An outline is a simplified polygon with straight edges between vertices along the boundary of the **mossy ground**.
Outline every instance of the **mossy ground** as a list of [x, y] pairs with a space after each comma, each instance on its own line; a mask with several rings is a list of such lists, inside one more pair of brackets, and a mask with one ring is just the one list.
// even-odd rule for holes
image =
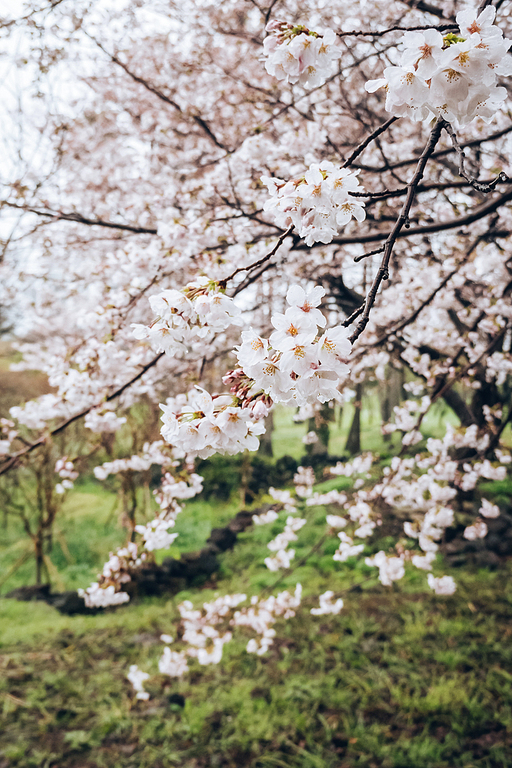
[[[157, 661], [162, 651], [160, 633], [174, 634], [178, 603], [187, 598], [198, 604], [223, 593], [243, 590], [250, 595], [272, 585], [279, 577], [265, 569], [266, 544], [283, 526], [285, 512], [276, 523], [246, 532], [233, 550], [222, 555], [222, 569], [210, 583], [172, 598], [146, 599], [98, 615], [65, 617], [46, 604], [0, 600], [0, 768], [165, 768], [169, 766], [247, 768], [345, 768], [374, 767], [431, 768], [512, 766], [512, 564], [506, 563], [496, 571], [453, 570], [459, 589], [453, 597], [435, 597], [426, 587], [424, 574], [412, 569], [392, 590], [379, 585], [374, 572], [358, 560], [339, 566], [331, 559], [336, 540], [328, 540], [305, 564], [283, 580], [280, 589], [291, 588], [300, 580], [305, 590], [304, 606], [294, 619], [280, 623], [275, 644], [263, 658], [245, 653], [246, 634], [227, 646], [219, 666], [193, 666], [185, 679], [176, 681], [158, 674]], [[194, 525], [183, 516], [184, 533], [192, 549], [201, 544], [212, 525], [233, 515], [232, 506], [216, 507], [195, 501]], [[330, 588], [344, 593], [345, 607], [337, 617], [311, 617], [312, 595]], [[300, 531], [296, 560], [302, 559], [325, 529], [325, 509], [310, 509], [310, 524]], [[89, 529], [89, 541], [100, 540], [101, 515], [89, 519], [90, 498], [75, 499], [74, 516], [77, 531]], [[146, 687], [152, 696], [148, 702], [136, 701], [125, 675], [133, 662], [153, 675]], [[343, 477], [322, 485], [323, 489], [348, 482]], [[380, 539], [371, 549], [387, 547], [387, 539]], [[447, 572], [439, 562], [436, 572]]]
[[[2, 614], [1, 687], [3, 703], [0, 766], [63, 768], [136, 768], [228, 766], [330, 768], [365, 766], [441, 767], [512, 766], [512, 592], [509, 567], [506, 572], [458, 574], [459, 591], [446, 599], [417, 591], [411, 580], [395, 591], [374, 584], [346, 595], [344, 611], [337, 617], [313, 618], [306, 610], [279, 628], [278, 641], [264, 658], [246, 654], [242, 640], [227, 646], [223, 662], [217, 667], [196, 667], [188, 677], [177, 683], [156, 673], [147, 687], [151, 694], [149, 702], [135, 701], [125, 673], [132, 662], [154, 673], [161, 648], [159, 633], [172, 631], [176, 600], [148, 600], [105, 615], [66, 618], [45, 605], [0, 601]], [[358, 580], [352, 571], [345, 581]], [[209, 589], [201, 597], [212, 597]]]
[[[277, 625], [277, 641], [264, 657], [246, 654], [247, 635], [241, 634], [227, 648], [219, 666], [192, 666], [190, 674], [178, 682], [158, 674], [157, 661], [162, 651], [160, 633], [175, 634], [178, 603], [187, 598], [199, 604], [220, 594], [243, 591], [251, 595], [273, 586], [279, 577], [264, 567], [268, 541], [283, 529], [285, 512], [278, 522], [242, 533], [235, 548], [221, 556], [221, 570], [206, 584], [173, 597], [140, 600], [98, 615], [66, 617], [48, 605], [0, 599], [0, 768], [246, 768], [488, 768], [512, 766], [512, 563], [504, 563], [494, 572], [469, 568], [450, 571], [437, 562], [434, 573], [453, 573], [459, 587], [452, 597], [436, 597], [427, 589], [425, 574], [413, 569], [393, 589], [380, 586], [374, 570], [355, 560], [339, 566], [332, 559], [337, 539], [328, 540], [278, 586], [292, 589], [299, 580], [304, 588], [304, 605], [295, 618]], [[95, 577], [108, 551], [125, 541], [113, 495], [91, 481], [78, 486], [67, 498], [50, 556], [62, 588], [85, 586]], [[213, 526], [224, 525], [241, 508], [236, 493], [229, 502], [192, 500], [178, 520], [176, 546], [160, 557], [201, 548]], [[276, 413], [275, 458], [291, 453], [297, 460], [305, 451], [300, 439], [307, 427], [293, 423], [290, 412]], [[0, 578], [17, 562], [25, 545], [15, 521], [10, 517], [0, 545]], [[295, 563], [306, 557], [325, 530], [325, 508], [309, 509], [309, 524], [299, 532]], [[387, 450], [376, 427], [380, 418], [370, 397], [362, 411], [362, 449]], [[337, 617], [311, 617], [312, 596], [328, 589], [343, 593], [345, 608]], [[132, 663], [151, 673], [149, 702], [135, 700], [125, 674]], [[346, 406], [341, 425], [332, 430], [331, 454], [342, 454], [353, 406]], [[33, 564], [26, 562], [5, 581], [2, 592], [33, 581]], [[488, 488], [503, 501], [510, 497], [509, 481]], [[347, 478], [332, 478], [317, 490], [346, 487]], [[437, 434], [443, 414], [434, 414], [426, 432]], [[372, 551], [389, 548], [392, 539], [384, 537], [370, 546]]]

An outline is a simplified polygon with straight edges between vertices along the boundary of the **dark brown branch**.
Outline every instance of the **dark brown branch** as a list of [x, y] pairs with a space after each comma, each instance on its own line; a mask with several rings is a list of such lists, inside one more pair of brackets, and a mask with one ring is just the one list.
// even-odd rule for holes
[[281, 234], [272, 250], [258, 261], [248, 266], [235, 269], [233, 273], [221, 281], [219, 281], [219, 286], [225, 290], [228, 281], [232, 280], [235, 276], [241, 272], [246, 272], [259, 267], [267, 262], [277, 251], [282, 244], [284, 240], [293, 230], [293, 225]]
[[441, 32], [459, 27], [456, 23], [447, 23], [449, 24], [435, 25], [401, 26], [397, 25], [380, 31], [359, 31], [337, 32], [337, 36], [341, 38], [349, 36], [360, 37], [381, 37], [391, 32], [424, 31], [434, 29]]
[[400, 118], [392, 117], [374, 131], [362, 141], [342, 164], [342, 168], [348, 167], [364, 150], [371, 142], [383, 133], [395, 122]]
[[101, 219], [92, 219], [78, 213], [57, 211], [57, 212], [41, 210], [32, 207], [4, 201], [0, 205], [4, 205], [7, 207], [26, 212], [30, 212], [42, 217], [47, 217], [54, 220], [61, 220], [84, 224], [90, 226], [98, 226], [140, 234], [149, 234], [156, 235], [158, 229], [141, 227], [105, 221]]
[[380, 246], [380, 247], [369, 252], [362, 254], [358, 256], [354, 257], [354, 262], [357, 263], [361, 261], [365, 258], [375, 255], [384, 251], [385, 246]]
[[25, 448], [4, 458], [5, 463], [0, 468], [0, 476], [18, 464], [23, 457], [29, 454], [37, 448], [45, 444], [48, 439], [64, 431], [68, 426], [84, 417], [94, 409], [102, 405], [106, 402], [110, 402], [118, 397], [131, 386], [139, 380], [144, 374], [158, 363], [165, 353], [162, 352], [157, 355], [148, 363], [140, 368], [142, 369], [134, 376], [100, 402], [92, 405], [64, 421], [60, 425], [30, 444]]
[[436, 296], [449, 282], [465, 263], [478, 245], [485, 237], [479, 236], [466, 251], [463, 257], [456, 267], [450, 272], [449, 272], [441, 282], [417, 308], [411, 315], [406, 318], [396, 326], [379, 338], [371, 345], [372, 347], [379, 346], [387, 341], [390, 337], [395, 335], [412, 323], [429, 304], [433, 301]]
[[438, 390], [432, 396], [428, 408], [420, 415], [414, 429], [418, 430], [426, 414], [438, 399], [445, 396], [447, 392], [455, 383], [466, 375], [471, 369], [476, 367], [485, 357], [491, 354], [509, 329], [508, 322], [495, 337], [491, 341], [482, 353], [475, 360], [470, 362], [458, 372], [450, 379]]
[[492, 4], [492, 0], [482, 0], [482, 1], [479, 6], [477, 12], [477, 16], [488, 6]]
[[425, 0], [401, 0], [404, 4], [408, 6], [412, 10], [417, 10], [434, 15], [441, 19], [444, 18], [443, 10], [433, 5]]
[[[414, 164], [418, 159], [415, 157], [389, 164], [389, 166], [373, 166], [357, 165], [356, 167], [366, 171], [379, 174], [387, 171]], [[489, 141], [493, 141], [506, 135], [512, 131], [512, 124], [508, 127], [482, 138], [474, 139], [464, 142], [460, 146], [463, 148], [478, 146]], [[433, 159], [445, 156], [455, 151], [453, 146], [445, 149], [438, 150], [432, 154]]]
[[443, 126], [445, 130], [449, 135], [453, 146], [459, 158], [459, 175], [463, 178], [476, 190], [480, 192], [487, 193], [493, 190], [498, 183], [510, 181], [509, 177], [502, 170], [495, 178], [488, 182], [484, 182], [476, 179], [465, 170], [465, 155], [464, 150], [459, 143], [455, 132], [449, 122], [445, 122]]
[[[512, 199], [512, 189], [505, 193], [472, 209], [471, 213], [443, 222], [439, 222], [418, 227], [412, 227], [404, 232], [398, 232], [397, 239], [407, 238], [412, 236], [430, 234], [457, 228], [461, 228], [477, 221], [494, 212], [503, 205]], [[386, 239], [390, 236], [391, 232], [378, 232], [372, 234], [341, 237], [336, 238], [331, 242], [336, 245], [351, 244], [361, 244], [375, 242]], [[305, 250], [307, 246], [299, 243], [295, 248], [297, 250]], [[502, 232], [501, 236], [508, 236], [509, 232]]]
[[[407, 187], [403, 187], [395, 190], [386, 190], [374, 193], [353, 191], [349, 192], [352, 197], [366, 198], [370, 202], [397, 197], [403, 196], [407, 194]], [[420, 184], [417, 189], [417, 194], [432, 191], [442, 191], [452, 189], [464, 189], [472, 186], [469, 182], [463, 181], [457, 182], [453, 181], [451, 182], [435, 182]], [[512, 180], [508, 178], [502, 181], [498, 180], [495, 185], [500, 183], [511, 184]]]
[[442, 131], [444, 120], [438, 119], [431, 133], [428, 141], [420, 158], [415, 172], [408, 186], [408, 192], [399, 216], [384, 245], [384, 253], [381, 264], [366, 298], [361, 318], [350, 338], [352, 343], [359, 337], [364, 330], [369, 320], [370, 312], [375, 302], [381, 283], [389, 278], [389, 263], [395, 243], [403, 227], [407, 225], [409, 213], [415, 197], [417, 187], [423, 175], [426, 165], [438, 142]]

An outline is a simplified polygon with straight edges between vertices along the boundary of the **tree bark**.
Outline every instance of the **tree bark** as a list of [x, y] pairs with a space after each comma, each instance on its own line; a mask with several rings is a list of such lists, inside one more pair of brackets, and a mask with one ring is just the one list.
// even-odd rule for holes
[[363, 385], [360, 383], [356, 385], [356, 395], [354, 404], [355, 410], [345, 447], [345, 449], [349, 455], [355, 455], [361, 452], [361, 411], [362, 405]]
[[260, 455], [272, 458], [273, 457], [272, 436], [274, 425], [273, 411], [270, 411], [264, 421], [265, 429], [266, 430], [264, 434], [260, 436], [260, 443], [258, 451]]

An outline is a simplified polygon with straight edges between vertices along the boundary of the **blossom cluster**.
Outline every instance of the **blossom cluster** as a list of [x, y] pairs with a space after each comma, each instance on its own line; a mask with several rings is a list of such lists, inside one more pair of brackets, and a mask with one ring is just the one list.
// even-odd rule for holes
[[293, 84], [297, 83], [305, 87], [312, 88], [322, 85], [332, 72], [332, 62], [339, 57], [340, 53], [335, 32], [328, 28], [322, 35], [302, 25], [293, 25], [289, 23], [277, 20], [271, 20], [267, 25], [265, 30], [269, 33], [264, 42], [265, 67], [268, 73], [276, 78]]
[[338, 386], [349, 371], [346, 361], [351, 349], [346, 328], [339, 326], [329, 329], [319, 336], [317, 330], [325, 327], [326, 319], [318, 308], [325, 291], [320, 285], [307, 292], [301, 286], [291, 286], [287, 293], [288, 307], [284, 313], [276, 313], [270, 318], [275, 330], [268, 339], [260, 337], [252, 330], [242, 332], [242, 344], [235, 349], [241, 368], [230, 371], [223, 377], [223, 382], [230, 387], [230, 393], [213, 396], [198, 386], [187, 394], [168, 399], [161, 407], [163, 411], [161, 432], [164, 439], [186, 453], [206, 458], [216, 452], [232, 454], [245, 450], [257, 450], [259, 443], [258, 436], [264, 432], [263, 420], [274, 402], [305, 404], [311, 401], [326, 402], [340, 397]]
[[395, 431], [400, 431], [404, 433], [402, 440], [402, 445], [413, 445], [422, 440], [422, 434], [417, 428], [418, 421], [426, 412], [431, 404], [431, 400], [427, 395], [418, 400], [407, 400], [400, 406], [395, 406], [393, 410], [394, 412], [395, 422], [383, 425], [382, 430], [383, 434], [389, 434]]
[[55, 473], [61, 478], [61, 482], [57, 483], [55, 490], [57, 494], [64, 494], [67, 490], [71, 490], [74, 486], [74, 480], [78, 479], [79, 473], [74, 468], [74, 463], [66, 457], [62, 457], [56, 461], [55, 469]]
[[237, 347], [237, 355], [241, 370], [238, 374], [237, 394], [242, 390], [261, 391], [270, 397], [273, 402], [302, 405], [314, 401], [325, 402], [341, 398], [337, 387], [350, 371], [346, 361], [351, 349], [347, 329], [341, 326], [330, 328], [318, 337], [318, 328], [325, 329], [326, 319], [318, 307], [326, 291], [319, 285], [307, 292], [300, 286], [295, 285], [288, 289], [286, 299], [289, 306], [284, 313], [276, 313], [270, 318], [275, 330], [268, 339], [259, 336], [253, 330], [242, 332], [242, 344]]
[[161, 407], [163, 412], [161, 433], [165, 440], [190, 454], [206, 458], [217, 452], [222, 453], [234, 454], [244, 450], [257, 450], [259, 443], [258, 436], [265, 431], [263, 424], [255, 418], [252, 409], [242, 407], [239, 399], [230, 395], [224, 395], [213, 397], [205, 390], [197, 386], [187, 394], [168, 399]]
[[323, 493], [316, 492], [306, 499], [306, 505], [310, 506], [329, 505], [334, 504], [343, 505], [347, 500], [346, 494], [335, 489], [331, 490], [331, 491]]
[[481, 117], [488, 123], [507, 96], [506, 89], [497, 85], [499, 76], [512, 74], [512, 63], [507, 54], [511, 41], [503, 37], [501, 30], [493, 24], [496, 12], [495, 6], [489, 5], [477, 16], [475, 10], [470, 9], [459, 12], [456, 17], [460, 34], [449, 33], [443, 37], [441, 33], [433, 29], [422, 32], [409, 31], [404, 33], [400, 66], [386, 67], [383, 78], [370, 81], [365, 86], [367, 91], [373, 92], [382, 87], [387, 88], [386, 110], [396, 116], [408, 115], [414, 120], [423, 120], [433, 116], [441, 117], [458, 126], [464, 126], [476, 117]]
[[331, 590], [329, 590], [319, 596], [319, 607], [311, 609], [310, 614], [315, 615], [338, 614], [344, 606], [343, 600], [339, 597], [334, 603], [332, 599], [335, 593]]
[[293, 514], [296, 510], [296, 499], [292, 496], [291, 491], [287, 490], [280, 490], [273, 487], [269, 487], [268, 492], [273, 499], [280, 504], [282, 504], [284, 509], [288, 512]]
[[435, 594], [446, 596], [454, 594], [456, 590], [456, 584], [454, 578], [449, 576], [435, 577], [429, 573], [427, 579], [429, 587], [433, 590]]
[[365, 475], [368, 479], [370, 476], [368, 473], [373, 463], [374, 459], [372, 453], [366, 452], [345, 463], [339, 462], [334, 466], [330, 468], [330, 474], [336, 476], [352, 477], [354, 475], [358, 474]]
[[18, 431], [15, 427], [15, 423], [11, 420], [3, 417], [0, 420], [0, 456], [8, 454], [11, 449], [11, 443], [18, 437]]
[[400, 580], [405, 574], [404, 562], [402, 557], [389, 556], [383, 551], [379, 551], [376, 555], [370, 558], [365, 558], [365, 564], [369, 566], [374, 566], [379, 568], [379, 581], [385, 586], [390, 586], [393, 581]]
[[259, 526], [273, 522], [278, 519], [278, 513], [273, 509], [269, 509], [268, 511], [259, 515], [253, 515], [252, 520], [255, 525]]
[[293, 225], [309, 247], [315, 242], [330, 243], [338, 233], [340, 228], [346, 226], [354, 217], [359, 223], [365, 219], [364, 203], [350, 194], [358, 189], [357, 171], [353, 172], [343, 168], [337, 168], [329, 161], [325, 160], [318, 164], [312, 164], [303, 176], [286, 181], [282, 179], [266, 176], [261, 176], [261, 180], [267, 187], [271, 198], [264, 203], [264, 210], [271, 212], [277, 224], [286, 230]]
[[200, 277], [195, 281], [190, 283], [181, 290], [168, 289], [149, 298], [151, 309], [158, 318], [149, 326], [132, 323], [133, 333], [136, 339], [148, 339], [152, 347], [158, 352], [164, 352], [173, 356], [179, 356], [190, 350], [200, 352], [204, 344], [212, 340], [215, 335], [230, 326], [240, 324], [240, 310], [231, 298], [225, 295], [218, 282], [212, 281], [205, 277]]
[[293, 478], [296, 493], [299, 498], [309, 498], [312, 494], [312, 488], [316, 481], [314, 470], [310, 467], [299, 466]]
[[[181, 620], [180, 640], [186, 646], [180, 650], [173, 650], [167, 645], [159, 662], [159, 671], [172, 677], [182, 677], [188, 670], [188, 658], [196, 659], [200, 665], [217, 664], [222, 658], [224, 645], [234, 637], [228, 627], [250, 627], [259, 637], [248, 640], [247, 651], [261, 655], [270, 647], [276, 634], [273, 626], [278, 618], [292, 618], [301, 602], [301, 585], [298, 584], [293, 595], [286, 591], [265, 599], [252, 596], [249, 606], [235, 611], [238, 606], [248, 598], [245, 594], [239, 594], [222, 596], [209, 603], [204, 603], [201, 609], [196, 609], [188, 599], [178, 606]], [[173, 643], [173, 638], [163, 634], [161, 638], [167, 644]]]
[[84, 422], [85, 427], [96, 433], [115, 432], [119, 429], [126, 423], [127, 419], [126, 417], [115, 414], [112, 409], [104, 406], [105, 407], [92, 409], [86, 416]]
[[294, 617], [297, 609], [301, 605], [302, 586], [297, 584], [293, 595], [286, 590], [275, 596], [271, 596], [265, 599], [252, 596], [250, 607], [242, 609], [236, 612], [232, 620], [232, 626], [247, 626], [256, 632], [259, 638], [251, 638], [246, 647], [247, 652], [261, 655], [266, 652], [272, 644], [276, 633], [273, 626], [279, 617], [286, 619]]
[[139, 670], [138, 665], [131, 665], [127, 677], [129, 681], [132, 685], [136, 693], [136, 699], [143, 700], [149, 700], [149, 693], [144, 690], [144, 682], [151, 676], [147, 673]]
[[[175, 450], [169, 454], [168, 446], [165, 446], [163, 441], [159, 440], [151, 443], [145, 443], [141, 454], [135, 454], [130, 457], [122, 459], [117, 459], [110, 462], [106, 462], [101, 465], [94, 468], [94, 475], [99, 480], [104, 480], [110, 475], [128, 471], [137, 472], [148, 471], [152, 465], [159, 465], [163, 467], [174, 467], [178, 464], [177, 459], [184, 456]], [[161, 449], [165, 448], [165, 452]]]
[[296, 532], [306, 524], [307, 520], [289, 516], [286, 521], [285, 529], [274, 539], [267, 545], [269, 550], [276, 553], [274, 557], [265, 558], [264, 562], [268, 569], [275, 572], [281, 568], [289, 568], [292, 560], [295, 555], [295, 549], [288, 550], [288, 545], [293, 541], [297, 540]]
[[[178, 534], [169, 531], [175, 526], [176, 519], [182, 508], [178, 501], [192, 498], [202, 491], [202, 477], [185, 467], [174, 476], [170, 471], [165, 472], [160, 487], [153, 492], [155, 500], [160, 508], [159, 514], [148, 523], [135, 525], [134, 530], [140, 537], [143, 551], [139, 554], [138, 545], [132, 542], [112, 553], [97, 581], [86, 590], [79, 590], [79, 594], [83, 596], [87, 607], [105, 607], [128, 601], [129, 595], [122, 591], [123, 585], [130, 581], [133, 573], [147, 560], [148, 554], [156, 550], [170, 548]], [[112, 473], [147, 470], [153, 463], [175, 471], [179, 463], [176, 459], [178, 452], [165, 453], [161, 450], [164, 446], [162, 440], [144, 444], [143, 454], [106, 463], [100, 467], [95, 468], [96, 477], [103, 479]]]
[[139, 524], [135, 526], [135, 531], [140, 534], [146, 550], [151, 551], [169, 548], [179, 534], [169, 532], [169, 528], [174, 528], [177, 515], [183, 510], [181, 506], [175, 499], [185, 500], [192, 498], [202, 491], [202, 477], [195, 473], [191, 473], [186, 480], [178, 480], [168, 472], [164, 476], [160, 488], [154, 492], [155, 498], [160, 507], [161, 511], [157, 517], [145, 525]]
[[129, 542], [126, 547], [119, 548], [115, 553], [111, 553], [108, 561], [104, 564], [102, 572], [96, 581], [86, 589], [79, 589], [78, 593], [83, 599], [87, 608], [107, 607], [121, 604], [130, 600], [128, 593], [122, 591], [122, 586], [131, 580], [131, 571], [146, 559], [146, 555], [143, 551], [139, 556], [137, 543]]

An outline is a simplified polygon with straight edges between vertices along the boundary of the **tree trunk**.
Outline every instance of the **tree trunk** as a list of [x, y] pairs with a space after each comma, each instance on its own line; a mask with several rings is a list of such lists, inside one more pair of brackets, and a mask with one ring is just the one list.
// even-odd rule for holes
[[274, 426], [273, 411], [270, 411], [264, 421], [265, 429], [265, 433], [260, 436], [260, 443], [258, 451], [260, 455], [272, 458], [273, 457], [272, 436]]
[[345, 449], [349, 455], [355, 455], [361, 453], [361, 411], [362, 405], [363, 385], [360, 383], [356, 385], [356, 396], [354, 404], [355, 410], [352, 422], [345, 447]]
[[[394, 407], [400, 405], [404, 398], [404, 393], [403, 388], [405, 371], [403, 367], [398, 369], [390, 365], [386, 369], [386, 378], [382, 388], [384, 394], [380, 402], [382, 419], [383, 423], [388, 423], [392, 417]], [[391, 434], [384, 434], [382, 439], [386, 442], [391, 442]]]
[[36, 585], [40, 586], [42, 582], [42, 570], [44, 561], [43, 550], [43, 540], [42, 531], [40, 530], [37, 535], [34, 542], [35, 548], [36, 574]]
[[326, 402], [317, 413], [313, 417], [308, 420], [308, 432], [315, 432], [318, 438], [316, 442], [306, 446], [306, 454], [309, 456], [328, 456], [329, 430], [329, 422], [334, 419], [334, 411]]

